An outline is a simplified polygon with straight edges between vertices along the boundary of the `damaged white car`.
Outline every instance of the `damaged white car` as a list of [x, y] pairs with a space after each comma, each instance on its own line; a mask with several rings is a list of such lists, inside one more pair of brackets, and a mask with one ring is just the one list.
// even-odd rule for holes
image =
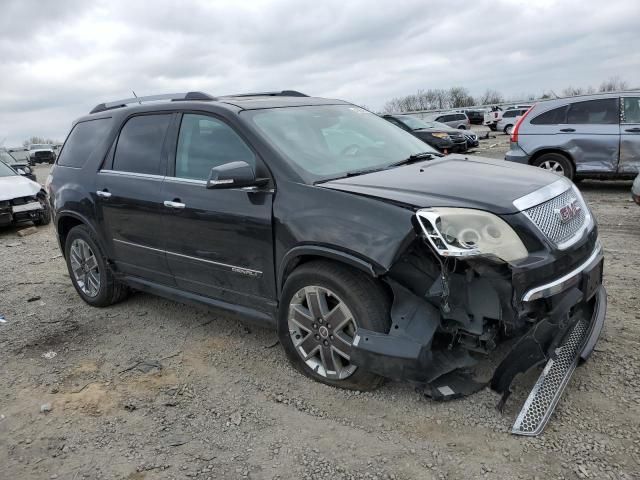
[[50, 208], [47, 195], [41, 185], [29, 179], [19, 175], [15, 170], [0, 161], [0, 227], [7, 226], [18, 222], [27, 221], [32, 221], [37, 225], [45, 225], [51, 222], [51, 217]]

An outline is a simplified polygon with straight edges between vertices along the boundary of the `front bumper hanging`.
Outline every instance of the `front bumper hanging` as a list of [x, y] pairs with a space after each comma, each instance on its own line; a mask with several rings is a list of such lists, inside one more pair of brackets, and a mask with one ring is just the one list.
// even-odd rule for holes
[[548, 361], [517, 417], [512, 429], [513, 434], [529, 436], [537, 436], [543, 431], [575, 369], [581, 359], [586, 360], [592, 352], [602, 330], [606, 313], [607, 301], [605, 288], [600, 286], [596, 293], [594, 312], [590, 320], [580, 318], [574, 325], [570, 333], [555, 351], [555, 356]]

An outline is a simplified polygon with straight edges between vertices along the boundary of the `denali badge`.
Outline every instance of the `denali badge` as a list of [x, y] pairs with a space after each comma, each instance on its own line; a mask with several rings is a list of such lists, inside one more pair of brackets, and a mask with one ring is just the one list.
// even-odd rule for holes
[[572, 198], [569, 203], [559, 208], [554, 209], [554, 213], [559, 217], [560, 222], [564, 224], [570, 221], [580, 213], [581, 208], [576, 198]]

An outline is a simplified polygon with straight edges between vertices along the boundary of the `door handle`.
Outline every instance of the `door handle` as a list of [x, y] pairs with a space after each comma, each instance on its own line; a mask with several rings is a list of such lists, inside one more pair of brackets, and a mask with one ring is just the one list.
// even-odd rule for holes
[[640, 133], [640, 128], [638, 127], [633, 127], [635, 128], [631, 128], [624, 130], [627, 132], [631, 132]]
[[571, 128], [564, 128], [559, 130], [562, 132], [575, 132], [575, 129]]
[[109, 198], [113, 195], [107, 190], [106, 189], [102, 190], [99, 190], [96, 192], [97, 196], [104, 198]]
[[164, 206], [169, 208], [176, 209], [183, 209], [187, 206], [185, 204], [178, 201], [164, 201]]

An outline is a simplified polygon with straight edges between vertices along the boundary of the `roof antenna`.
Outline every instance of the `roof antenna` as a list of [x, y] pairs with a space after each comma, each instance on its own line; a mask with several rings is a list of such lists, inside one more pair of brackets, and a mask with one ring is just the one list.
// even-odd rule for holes
[[[138, 97], [133, 89], [132, 92], [135, 98], [139, 98]], [[142, 103], [140, 100], [139, 102], [140, 106]]]

